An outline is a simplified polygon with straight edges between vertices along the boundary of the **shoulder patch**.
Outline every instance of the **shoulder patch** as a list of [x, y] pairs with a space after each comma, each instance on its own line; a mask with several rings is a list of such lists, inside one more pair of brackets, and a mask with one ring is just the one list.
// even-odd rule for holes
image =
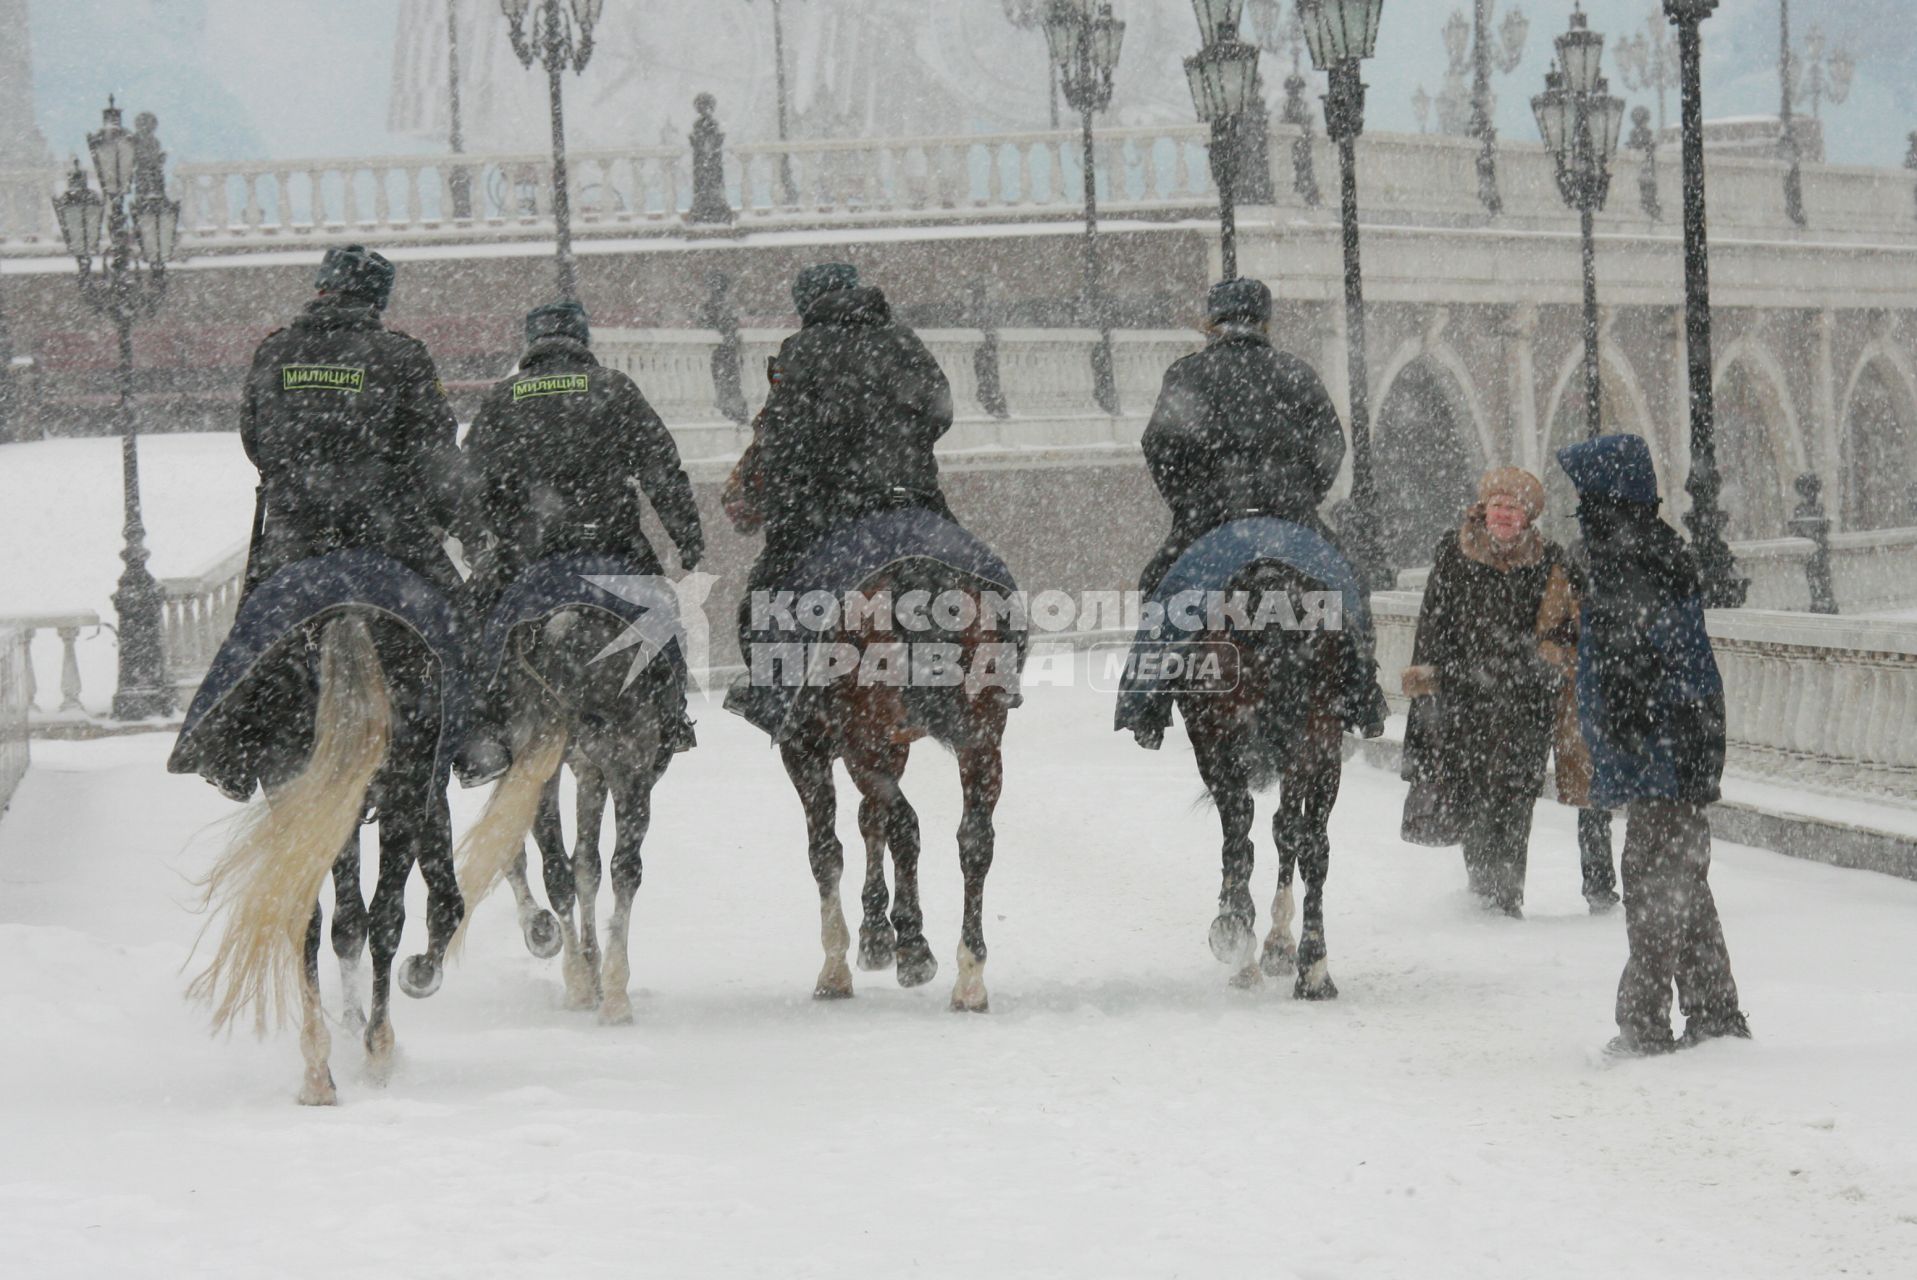
[[363, 367], [327, 365], [288, 364], [280, 366], [282, 377], [282, 390], [288, 392], [327, 391], [357, 394], [364, 390], [366, 371]]
[[521, 378], [512, 382], [512, 397], [514, 402], [545, 396], [587, 394], [590, 389], [590, 376], [585, 373], [568, 373]]

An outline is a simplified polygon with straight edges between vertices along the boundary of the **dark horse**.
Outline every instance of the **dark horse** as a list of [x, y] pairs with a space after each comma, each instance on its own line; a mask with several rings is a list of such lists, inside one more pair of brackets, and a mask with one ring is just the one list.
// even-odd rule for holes
[[[1339, 792], [1342, 769], [1341, 679], [1349, 637], [1339, 630], [1267, 626], [1249, 631], [1227, 616], [1211, 620], [1194, 636], [1200, 652], [1216, 654], [1222, 661], [1209, 673], [1194, 664], [1172, 690], [1224, 835], [1219, 913], [1210, 930], [1210, 948], [1220, 961], [1234, 966], [1233, 984], [1243, 986], [1296, 971], [1294, 994], [1300, 999], [1333, 999], [1338, 992], [1328, 973], [1322, 896], [1329, 866], [1328, 821]], [[1254, 794], [1276, 784], [1280, 792], [1271, 828], [1279, 856], [1279, 876], [1271, 929], [1255, 959], [1255, 908], [1252, 896]], [[1287, 564], [1265, 559], [1249, 564], [1227, 587], [1255, 602], [1277, 594], [1297, 600], [1324, 587]], [[1291, 929], [1294, 873], [1300, 870], [1305, 882], [1302, 934], [1295, 944]]]
[[[516, 762], [494, 791], [482, 818], [461, 842], [457, 855], [461, 887], [473, 907], [503, 879], [511, 880], [527, 948], [544, 959], [562, 949], [567, 1008], [598, 1011], [601, 1023], [631, 1022], [629, 940], [631, 909], [642, 878], [641, 848], [649, 826], [652, 789], [672, 757], [661, 749], [664, 699], [677, 693], [678, 669], [665, 653], [653, 653], [637, 672], [617, 652], [629, 623], [612, 613], [581, 605], [515, 627], [507, 642], [504, 687]], [[602, 955], [596, 913], [601, 871], [598, 836], [608, 795], [615, 805], [615, 837], [610, 869], [615, 902]], [[560, 770], [569, 765], [578, 781], [578, 818], [574, 850], [568, 855], [559, 821]], [[550, 913], [536, 906], [527, 883], [524, 842], [530, 831], [541, 852]]]
[[[336, 889], [332, 941], [340, 962], [349, 1031], [363, 1030], [371, 1075], [383, 1081], [395, 1060], [389, 994], [402, 929], [406, 883], [416, 863], [428, 885], [428, 948], [399, 968], [400, 989], [417, 998], [436, 992], [463, 908], [451, 858], [444, 727], [455, 722], [464, 682], [445, 603], [389, 561], [362, 553], [340, 553], [268, 581], [249, 601], [191, 710], [169, 767], [176, 772], [202, 772], [242, 799], [259, 779], [264, 794], [239, 817], [227, 849], [204, 881], [207, 905], [220, 909], [225, 923], [212, 959], [190, 990], [213, 1005], [216, 1028], [250, 1011], [259, 1029], [287, 1011], [297, 988], [306, 1072], [300, 1102], [316, 1106], [338, 1100], [329, 1065], [330, 1039], [320, 1002], [317, 962], [323, 923], [317, 896], [330, 868]], [[358, 827], [373, 814], [380, 825], [380, 871], [370, 906], [360, 896]], [[370, 941], [373, 961], [371, 1018], [359, 1007], [358, 960]], [[307, 607], [308, 596], [348, 602]], [[358, 597], [354, 587], [371, 582], [374, 590]]]

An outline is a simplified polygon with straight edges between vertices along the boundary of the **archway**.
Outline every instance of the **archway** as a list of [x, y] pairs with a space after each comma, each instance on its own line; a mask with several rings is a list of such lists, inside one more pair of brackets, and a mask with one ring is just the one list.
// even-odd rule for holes
[[1383, 539], [1392, 564], [1405, 567], [1427, 566], [1443, 533], [1456, 527], [1464, 510], [1473, 500], [1480, 468], [1478, 451], [1468, 442], [1449, 375], [1428, 358], [1421, 358], [1402, 369], [1384, 398], [1378, 417], [1375, 461]]
[[1851, 394], [1844, 423], [1845, 519], [1846, 527], [1861, 530], [1917, 526], [1917, 489], [1913, 488], [1913, 427], [1907, 395], [1900, 395], [1898, 381], [1881, 360], [1872, 360], [1862, 369]]
[[[1568, 362], [1559, 383], [1559, 392], [1546, 433], [1546, 445], [1540, 465], [1546, 492], [1546, 510], [1539, 527], [1546, 537], [1567, 547], [1581, 536], [1575, 514], [1578, 500], [1570, 480], [1556, 459], [1560, 449], [1586, 439], [1589, 434], [1581, 348]], [[1663, 482], [1662, 462], [1656, 438], [1648, 433], [1648, 415], [1638, 383], [1614, 350], [1608, 346], [1602, 351], [1601, 430], [1603, 434], [1629, 433], [1644, 436], [1650, 444]]]
[[1732, 542], [1783, 537], [1793, 504], [1790, 495], [1796, 467], [1788, 442], [1789, 431], [1774, 385], [1758, 375], [1749, 361], [1740, 358], [1727, 366], [1719, 377], [1716, 394], [1716, 453], [1723, 484], [1719, 506], [1729, 515], [1725, 536]]

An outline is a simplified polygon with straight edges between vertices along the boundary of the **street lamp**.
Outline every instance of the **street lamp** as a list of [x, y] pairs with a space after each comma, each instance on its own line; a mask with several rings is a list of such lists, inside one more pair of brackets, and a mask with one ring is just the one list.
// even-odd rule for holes
[[1474, 76], [1470, 133], [1480, 140], [1481, 148], [1477, 163], [1481, 201], [1492, 215], [1500, 214], [1503, 208], [1496, 172], [1496, 130], [1494, 122], [1494, 97], [1491, 84], [1494, 67], [1498, 73], [1508, 74], [1519, 65], [1529, 32], [1529, 20], [1521, 10], [1514, 6], [1506, 11], [1500, 34], [1500, 47], [1494, 51], [1491, 44], [1490, 27], [1494, 0], [1474, 0]]
[[1315, 67], [1330, 75], [1325, 104], [1328, 137], [1338, 146], [1341, 167], [1342, 213], [1353, 470], [1352, 499], [1356, 517], [1352, 548], [1360, 575], [1372, 589], [1387, 589], [1395, 584], [1379, 535], [1377, 490], [1372, 470], [1368, 396], [1368, 380], [1357, 199], [1355, 142], [1362, 132], [1365, 91], [1359, 63], [1374, 54], [1383, 0], [1298, 0], [1309, 52]]
[[1779, 70], [1781, 99], [1779, 147], [1781, 156], [1788, 166], [1785, 179], [1785, 199], [1787, 216], [1799, 227], [1807, 226], [1807, 216], [1803, 201], [1801, 165], [1801, 148], [1794, 122], [1794, 77], [1789, 0], [1779, 0], [1780, 22], [1780, 55]]
[[132, 332], [134, 322], [155, 315], [165, 292], [165, 264], [177, 259], [180, 204], [166, 195], [164, 165], [155, 116], [143, 112], [131, 134], [122, 127], [122, 114], [110, 97], [101, 129], [87, 138], [101, 190], [92, 190], [76, 159], [65, 191], [52, 202], [65, 246], [78, 262], [80, 295], [91, 309], [109, 318], [117, 331], [119, 355], [118, 416], [121, 430], [125, 545], [121, 554], [125, 567], [112, 600], [118, 616], [119, 672], [112, 710], [115, 719], [130, 720], [170, 714], [175, 708], [175, 694], [167, 680], [163, 636], [163, 595], [148, 568], [139, 486]]
[[[1015, 27], [1026, 31], [1042, 27], [1049, 7], [1049, 0], [1002, 0], [1002, 7], [1008, 21]], [[1047, 60], [1050, 78], [1048, 98], [1051, 128], [1056, 131], [1060, 126], [1058, 67], [1051, 60], [1048, 52]]]
[[[577, 274], [571, 239], [569, 186], [564, 128], [562, 78], [567, 67], [582, 73], [594, 52], [593, 34], [605, 0], [570, 0], [570, 13], [556, 0], [520, 0], [500, 0], [501, 10], [509, 22], [509, 35], [514, 53], [527, 69], [539, 62], [548, 74], [553, 157], [553, 204], [557, 246], [558, 287], [563, 300], [577, 301]], [[527, 19], [530, 8], [532, 13], [529, 33]]]
[[1094, 114], [1110, 107], [1114, 74], [1120, 56], [1126, 24], [1114, 18], [1111, 3], [1094, 4], [1094, 0], [1053, 0], [1044, 22], [1048, 45], [1066, 102], [1082, 116], [1084, 196], [1086, 215], [1085, 260], [1086, 303], [1096, 322], [1101, 337], [1092, 357], [1097, 402], [1109, 414], [1117, 415], [1119, 406], [1113, 368], [1111, 328], [1103, 295], [1097, 217], [1096, 168], [1093, 127]]
[[1646, 22], [1644, 30], [1620, 40], [1616, 52], [1616, 61], [1621, 81], [1630, 91], [1655, 93], [1657, 102], [1657, 127], [1660, 134], [1667, 126], [1667, 106], [1668, 92], [1679, 85], [1677, 58], [1664, 27], [1654, 13]]
[[1638, 152], [1641, 157], [1639, 175], [1640, 203], [1645, 214], [1654, 221], [1661, 220], [1663, 214], [1658, 188], [1657, 153], [1658, 141], [1650, 126], [1650, 109], [1640, 105], [1632, 110], [1632, 131], [1627, 142], [1631, 149]]
[[787, 207], [796, 207], [799, 201], [798, 189], [793, 175], [791, 154], [789, 148], [789, 96], [782, 11], [784, 0], [770, 0], [773, 23], [777, 104], [777, 130], [782, 149], [780, 156], [780, 182]]
[[1664, 13], [1678, 31], [1681, 97], [1686, 295], [1686, 340], [1691, 422], [1691, 465], [1686, 487], [1693, 501], [1686, 519], [1702, 571], [1707, 606], [1718, 608], [1742, 607], [1750, 582], [1736, 578], [1736, 566], [1722, 534], [1727, 518], [1718, 505], [1722, 483], [1715, 456], [1713, 367], [1701, 74], [1701, 23], [1713, 14], [1720, 0], [1663, 0]]
[[460, 78], [458, 0], [447, 0], [448, 76], [449, 108], [449, 149], [454, 159], [450, 169], [448, 185], [452, 218], [459, 220], [469, 219], [472, 214], [470, 171], [457, 160], [465, 151]]
[[1910, 146], [1903, 164], [1907, 170], [1917, 172], [1917, 132], [1912, 132], [1909, 136]]
[[1841, 105], [1847, 101], [1856, 70], [1855, 58], [1845, 48], [1829, 49], [1826, 37], [1821, 27], [1813, 26], [1807, 35], [1799, 74], [1793, 76], [1792, 88], [1795, 99], [1808, 101], [1813, 119], [1821, 121], [1821, 109], [1826, 97], [1834, 105]]
[[1280, 122], [1299, 130], [1293, 141], [1293, 189], [1307, 207], [1316, 208], [1322, 200], [1315, 174], [1312, 135], [1312, 117], [1306, 101], [1307, 82], [1302, 66], [1305, 44], [1301, 12], [1295, 5], [1288, 21], [1282, 21], [1282, 0], [1250, 0], [1257, 45], [1277, 56], [1290, 58], [1291, 70], [1284, 83], [1285, 102], [1280, 114]]
[[1244, 0], [1192, 0], [1204, 43], [1201, 53], [1185, 59], [1185, 68], [1198, 119], [1211, 127], [1211, 162], [1220, 198], [1222, 278], [1228, 281], [1237, 278], [1235, 210], [1239, 162], [1239, 126], [1257, 94], [1260, 49], [1239, 39], [1239, 26]]
[[1583, 260], [1585, 387], [1588, 439], [1602, 434], [1599, 333], [1594, 218], [1606, 201], [1624, 114], [1624, 100], [1608, 93], [1608, 83], [1600, 73], [1604, 38], [1591, 30], [1581, 8], [1574, 9], [1568, 32], [1557, 40], [1558, 66], [1548, 73], [1545, 93], [1533, 99], [1533, 108], [1547, 149], [1554, 159], [1557, 181], [1563, 200], [1580, 213]]

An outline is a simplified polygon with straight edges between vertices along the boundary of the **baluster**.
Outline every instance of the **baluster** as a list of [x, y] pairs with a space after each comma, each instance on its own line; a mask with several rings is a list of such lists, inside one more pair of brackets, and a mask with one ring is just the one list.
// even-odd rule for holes
[[374, 223], [383, 227], [391, 225], [391, 207], [389, 181], [390, 169], [383, 167], [375, 167], [372, 171], [374, 182]]
[[26, 710], [30, 713], [37, 711], [37, 687], [32, 647], [35, 630], [27, 627], [22, 632], [25, 659], [24, 668], [24, 693]]
[[225, 231], [231, 228], [231, 209], [228, 174], [216, 174], [211, 177], [212, 187], [214, 225], [218, 230]]
[[315, 168], [308, 172], [307, 177], [309, 185], [309, 228], [316, 232], [327, 225], [325, 190], [325, 169]]
[[61, 713], [83, 711], [80, 699], [81, 681], [76, 648], [80, 628], [76, 626], [61, 626], [56, 629], [62, 646], [61, 691], [62, 699], [59, 709]]
[[258, 173], [246, 172], [241, 175], [245, 193], [245, 207], [243, 215], [243, 222], [246, 227], [257, 230], [263, 224], [263, 212], [259, 202], [258, 187]]
[[361, 224], [359, 197], [359, 187], [360, 171], [356, 166], [342, 169], [342, 214], [343, 224], [349, 227]]
[[294, 226], [294, 214], [291, 184], [291, 172], [287, 170], [276, 170], [273, 175], [277, 208], [277, 222], [280, 229], [289, 230]]

